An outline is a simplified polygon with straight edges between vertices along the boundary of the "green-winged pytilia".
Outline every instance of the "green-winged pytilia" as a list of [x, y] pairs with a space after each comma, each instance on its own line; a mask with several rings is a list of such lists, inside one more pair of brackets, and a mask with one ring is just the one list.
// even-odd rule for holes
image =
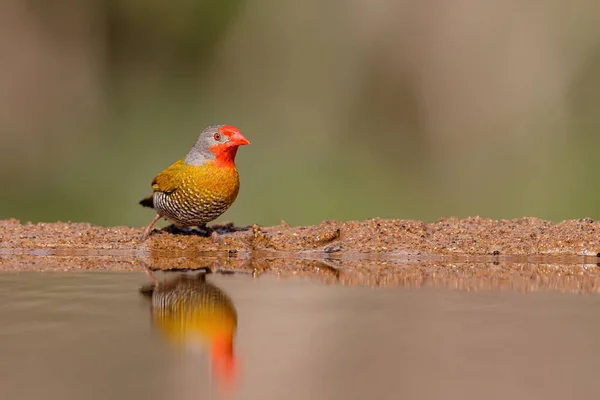
[[239, 191], [239, 177], [235, 162], [236, 154], [239, 146], [250, 144], [235, 126], [227, 125], [213, 125], [204, 129], [196, 142], [186, 156], [170, 166], [157, 175], [152, 182], [153, 194], [139, 202], [143, 206], [152, 208], [158, 213], [143, 233], [142, 242], [149, 236], [156, 221], [162, 217], [179, 226], [197, 226], [202, 227], [207, 223], [217, 218], [227, 210], [235, 200]]

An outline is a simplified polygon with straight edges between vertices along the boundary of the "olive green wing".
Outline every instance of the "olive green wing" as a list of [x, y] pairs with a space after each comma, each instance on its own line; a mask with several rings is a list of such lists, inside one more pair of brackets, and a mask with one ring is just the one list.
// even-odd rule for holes
[[[181, 159], [164, 170], [155, 177], [152, 182], [153, 193], [160, 192], [167, 194], [172, 194], [180, 187], [184, 177], [185, 177], [185, 165]], [[145, 207], [154, 208], [154, 200], [153, 194], [139, 201], [138, 203]]]
[[184, 177], [185, 177], [185, 165], [181, 159], [164, 170], [155, 177], [152, 182], [152, 187], [154, 192], [164, 192], [162, 193], [170, 194], [174, 192], [180, 187]]

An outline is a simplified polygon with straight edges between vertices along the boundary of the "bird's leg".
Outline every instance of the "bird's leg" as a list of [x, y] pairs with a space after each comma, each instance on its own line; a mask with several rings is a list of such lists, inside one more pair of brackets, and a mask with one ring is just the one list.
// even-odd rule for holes
[[151, 232], [155, 223], [161, 218], [161, 214], [157, 214], [150, 224], [148, 225], [143, 234], [141, 238], [141, 242], [143, 242], [147, 239]]
[[204, 236], [209, 237], [214, 231], [212, 228], [208, 227], [206, 223], [203, 224], [198, 226], [200, 233]]

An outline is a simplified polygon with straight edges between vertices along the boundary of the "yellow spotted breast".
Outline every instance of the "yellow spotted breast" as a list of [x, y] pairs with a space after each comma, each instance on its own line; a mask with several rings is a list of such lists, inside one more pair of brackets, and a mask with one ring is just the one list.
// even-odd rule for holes
[[160, 173], [152, 182], [154, 207], [158, 214], [179, 225], [186, 226], [200, 226], [215, 219], [225, 212], [236, 199], [239, 191], [239, 176], [235, 165], [218, 165], [213, 161], [207, 161], [204, 165], [196, 166], [185, 164], [183, 159], [176, 162]]

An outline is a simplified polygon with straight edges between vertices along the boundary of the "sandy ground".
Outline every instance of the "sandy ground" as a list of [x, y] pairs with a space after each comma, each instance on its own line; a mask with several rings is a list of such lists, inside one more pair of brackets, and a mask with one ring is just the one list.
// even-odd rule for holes
[[142, 244], [139, 239], [144, 228], [118, 227], [107, 228], [83, 223], [54, 223], [22, 224], [14, 219], [0, 221], [0, 249], [62, 249], [67, 250], [86, 249], [109, 250], [161, 250], [172, 253], [213, 251], [245, 253], [260, 251], [333, 255], [362, 255], [366, 254], [390, 257], [424, 255], [481, 255], [504, 256], [545, 255], [573, 255], [596, 256], [600, 249], [600, 223], [590, 219], [572, 220], [555, 223], [535, 218], [527, 218], [497, 221], [475, 217], [464, 219], [443, 219], [429, 224], [418, 221], [376, 219], [349, 222], [325, 221], [319, 225], [293, 227], [284, 223], [270, 227], [252, 226], [239, 228], [229, 224], [212, 226], [219, 234], [219, 240], [188, 232], [173, 233], [168, 228], [157, 230]]
[[529, 292], [544, 290], [578, 293], [600, 293], [600, 271], [597, 254], [600, 250], [600, 223], [587, 219], [566, 221], [555, 223], [534, 218], [497, 221], [475, 217], [462, 220], [446, 218], [430, 224], [417, 221], [377, 219], [345, 222], [326, 221], [317, 226], [292, 227], [284, 223], [271, 227], [252, 226], [241, 228], [228, 224], [212, 226], [218, 233], [218, 240], [192, 232], [174, 233], [169, 227], [156, 231], [144, 243], [139, 242], [143, 227], [103, 227], [82, 223], [56, 223], [22, 224], [16, 220], [0, 220], [0, 271], [55, 271], [106, 270], [113, 271], [178, 270], [206, 268], [213, 272], [248, 274], [255, 278], [268, 274], [283, 278], [294, 276], [316, 278], [325, 283], [374, 286], [439, 287], [476, 291], [494, 289]]

